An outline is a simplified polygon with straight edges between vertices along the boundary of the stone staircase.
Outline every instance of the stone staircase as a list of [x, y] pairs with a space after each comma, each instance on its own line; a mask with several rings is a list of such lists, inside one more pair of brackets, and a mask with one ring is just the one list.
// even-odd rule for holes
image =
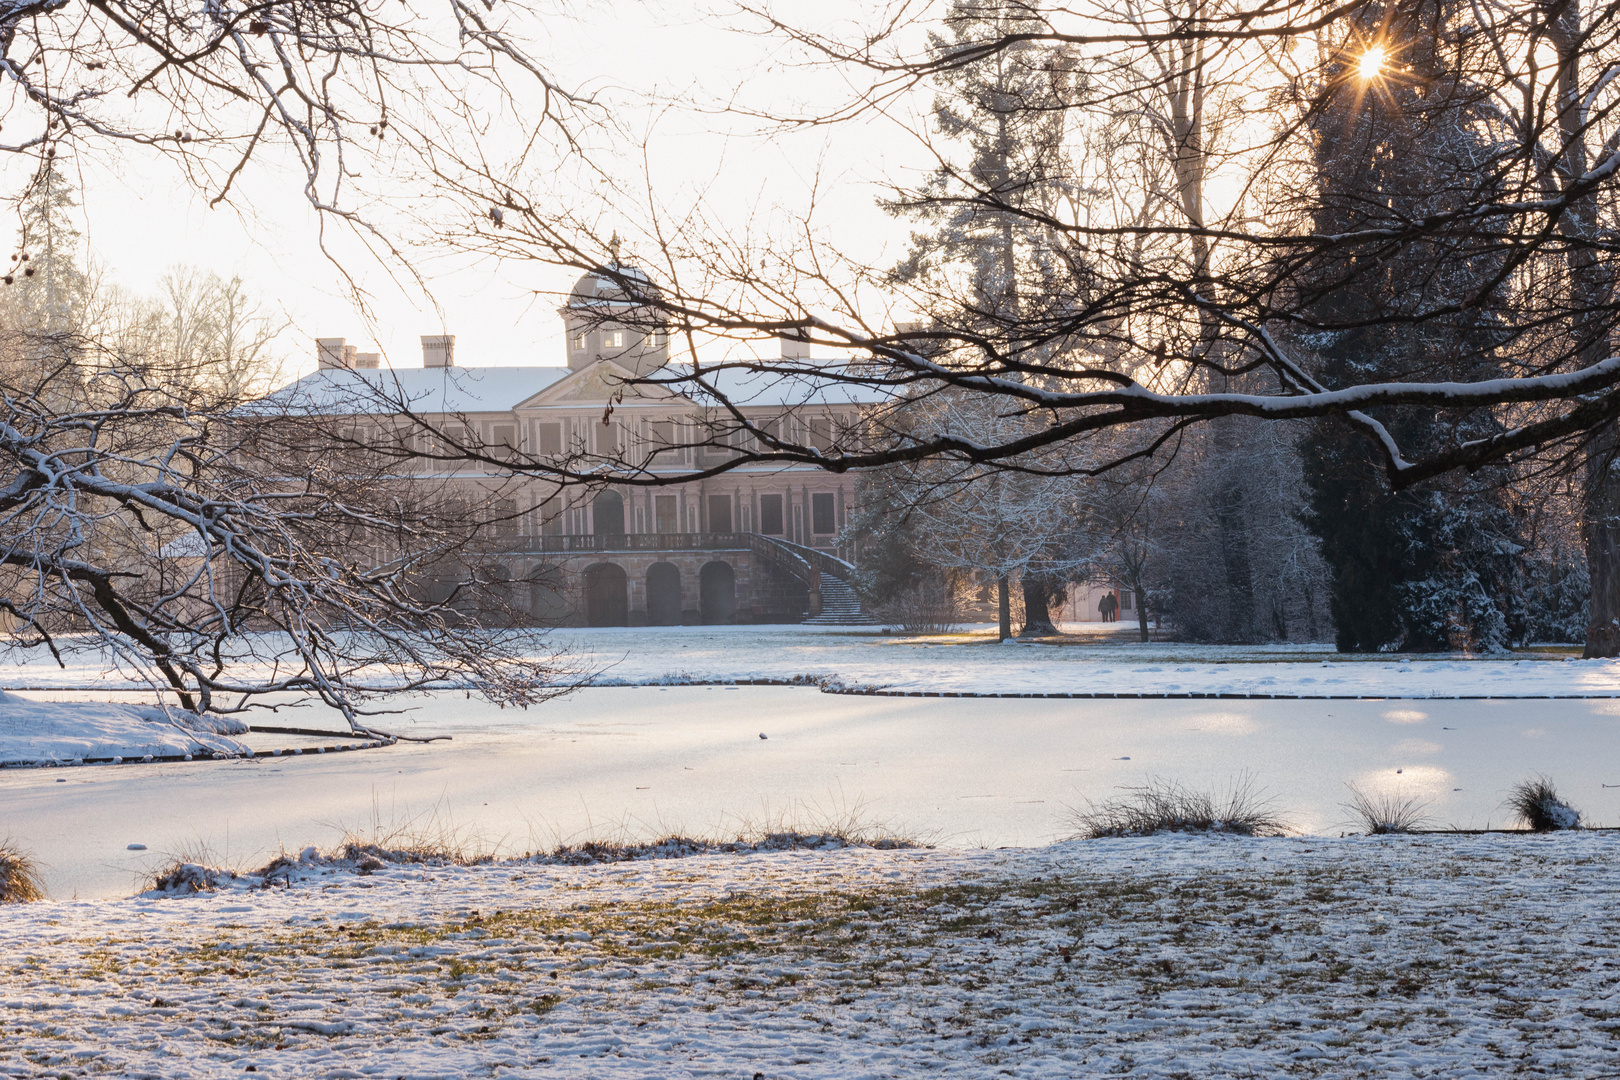
[[820, 576], [821, 614], [805, 620], [805, 625], [831, 625], [850, 626], [875, 625], [875, 621], [863, 611], [858, 596], [848, 582], [823, 572]]
[[748, 540], [755, 553], [800, 578], [811, 592], [813, 605], [818, 595], [820, 603], [819, 613], [804, 620], [805, 625], [876, 625], [876, 621], [863, 612], [858, 596], [848, 580], [854, 573], [853, 565], [820, 551], [777, 538], [748, 533]]

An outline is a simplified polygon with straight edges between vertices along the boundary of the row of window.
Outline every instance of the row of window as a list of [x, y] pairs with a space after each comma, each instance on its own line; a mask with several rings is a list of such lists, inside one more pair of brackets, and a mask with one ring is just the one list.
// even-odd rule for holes
[[[684, 445], [708, 441], [715, 445], [696, 447], [700, 459], [722, 459], [729, 455], [729, 448], [740, 444], [744, 436], [739, 432], [707, 429], [701, 423], [670, 420], [647, 421], [644, 430], [638, 432], [636, 422], [609, 421], [605, 424], [593, 421], [581, 427], [594, 432], [595, 452], [604, 455], [621, 453], [638, 440], [648, 452], [666, 450], [665, 456], [675, 459], [685, 459]], [[819, 449], [831, 449], [835, 444], [835, 437], [844, 433], [844, 427], [829, 416], [793, 419], [775, 417], [753, 421], [761, 430], [774, 437], [801, 438]], [[536, 423], [537, 451], [542, 457], [564, 454], [565, 426], [561, 421]], [[498, 425], [493, 428], [492, 444], [514, 446], [515, 427]]]
[[[607, 349], [624, 349], [633, 341], [639, 339], [642, 348], [653, 349], [659, 346], [659, 332], [635, 333], [623, 330], [610, 330], [602, 333], [602, 348]], [[588, 332], [577, 332], [571, 339], [572, 351], [581, 352], [587, 349], [588, 343]]]
[[[596, 535], [621, 535], [626, 532], [627, 516], [623, 498], [616, 491], [598, 493], [592, 503], [592, 529]], [[700, 524], [692, 507], [693, 519], [687, 523], [689, 527], [712, 533], [729, 533], [741, 526], [745, 531], [750, 523], [735, 521], [733, 496], [710, 494], [707, 498], [707, 521]], [[759, 494], [757, 533], [781, 537], [787, 534], [787, 502], [784, 494]], [[684, 531], [680, 518], [680, 499], [674, 494], [655, 494], [652, 498], [652, 532], [671, 534]], [[811, 493], [810, 498], [810, 532], [817, 536], [830, 536], [837, 531], [836, 497], [831, 493]], [[564, 531], [564, 512], [542, 508], [542, 535], [561, 535]]]

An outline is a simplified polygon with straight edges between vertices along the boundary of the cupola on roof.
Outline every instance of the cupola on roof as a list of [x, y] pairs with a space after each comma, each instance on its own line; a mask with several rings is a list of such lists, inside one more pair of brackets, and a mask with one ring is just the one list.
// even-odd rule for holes
[[[568, 307], [589, 307], [607, 304], [632, 303], [619, 280], [596, 272], [589, 272], [579, 278], [571, 291], [568, 302]], [[637, 267], [615, 261], [607, 265], [607, 269], [645, 294], [656, 295], [657, 290], [646, 273]]]

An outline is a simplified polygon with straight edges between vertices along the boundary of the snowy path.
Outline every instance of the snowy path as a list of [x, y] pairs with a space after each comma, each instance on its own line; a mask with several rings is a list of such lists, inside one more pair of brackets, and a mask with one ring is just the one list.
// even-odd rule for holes
[[1620, 702], [1065, 701], [846, 697], [787, 687], [592, 688], [528, 712], [498, 710], [452, 693], [407, 701], [417, 712], [389, 723], [408, 734], [451, 734], [453, 741], [297, 759], [0, 771], [0, 837], [10, 834], [44, 861], [53, 897], [124, 895], [164, 854], [208, 848], [214, 861], [254, 865], [285, 848], [335, 844], [344, 827], [365, 830], [413, 820], [515, 853], [594, 838], [648, 839], [672, 831], [721, 836], [780, 817], [804, 824], [850, 812], [940, 845], [1041, 845], [1072, 832], [1070, 809], [1156, 776], [1218, 789], [1245, 771], [1276, 800], [1278, 810], [1302, 831], [1337, 835], [1345, 826], [1346, 783], [1423, 798], [1436, 824], [1504, 825], [1503, 801], [1514, 783], [1544, 771], [1594, 824], [1620, 824], [1620, 786], [1620, 757]]
[[0, 1074], [27, 1077], [68, 1075], [353, 1077], [834, 1078], [948, 1076], [1327, 1077], [1599, 1076], [1613, 1074], [1620, 1043], [1620, 862], [1613, 836], [1244, 841], [1180, 837], [1071, 844], [1036, 851], [783, 853], [592, 867], [385, 868], [368, 877], [341, 870], [282, 890], [180, 899], [49, 903], [8, 911], [0, 931]]

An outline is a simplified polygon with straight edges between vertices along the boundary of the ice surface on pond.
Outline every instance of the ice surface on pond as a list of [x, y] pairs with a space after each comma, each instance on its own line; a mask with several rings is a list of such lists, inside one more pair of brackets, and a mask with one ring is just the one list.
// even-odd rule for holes
[[[166, 855], [207, 847], [216, 861], [256, 866], [280, 848], [335, 844], [345, 828], [408, 825], [452, 832], [471, 842], [518, 852], [592, 838], [647, 838], [670, 832], [723, 834], [785, 818], [801, 823], [853, 813], [943, 846], [1039, 845], [1072, 832], [1072, 810], [1155, 776], [1215, 789], [1247, 772], [1296, 828], [1335, 836], [1348, 825], [1346, 785], [1421, 797], [1438, 825], [1502, 826], [1510, 787], [1535, 772], [1546, 773], [1591, 824], [1620, 824], [1620, 770], [1620, 731], [1613, 701], [1433, 701], [1418, 709], [1374, 701], [1006, 700], [846, 697], [795, 687], [592, 688], [528, 712], [494, 709], [455, 693], [411, 700], [414, 712], [389, 721], [404, 733], [453, 735], [453, 741], [322, 757], [65, 770], [0, 772], [1, 826], [41, 856], [55, 895], [121, 895]], [[146, 854], [123, 851], [133, 834], [152, 848]]]
[[[82, 768], [63, 770], [0, 771], [1, 828], [40, 855], [56, 895], [124, 895], [149, 867], [180, 851], [248, 865], [313, 842], [333, 844], [345, 828], [431, 827], [507, 852], [600, 838], [642, 839], [678, 831], [716, 836], [783, 820], [802, 825], [855, 814], [940, 845], [1037, 845], [1071, 833], [1075, 809], [1156, 777], [1218, 790], [1246, 773], [1302, 832], [1334, 834], [1349, 827], [1346, 785], [1425, 801], [1434, 824], [1473, 827], [1506, 825], [1510, 787], [1536, 771], [1550, 775], [1591, 824], [1620, 824], [1620, 731], [1620, 701], [1050, 700], [895, 698], [823, 694], [812, 687], [655, 685], [709, 679], [814, 677], [904, 689], [1028, 693], [1069, 692], [1458, 693], [1620, 693], [1620, 664], [1553, 660], [1345, 659], [1321, 647], [1211, 648], [1109, 641], [1069, 647], [954, 645], [827, 628], [713, 627], [558, 632], [600, 682], [643, 684], [589, 689], [529, 711], [497, 710], [459, 692], [404, 698], [378, 724], [411, 735], [453, 735], [453, 742], [260, 761]], [[87, 691], [11, 692], [0, 709], [0, 750], [40, 733], [15, 719], [59, 709], [151, 727], [144, 710], [121, 704], [89, 709], [61, 699], [97, 696], [136, 700], [87, 662], [65, 673], [32, 663], [0, 669], [0, 686], [80, 685]], [[264, 721], [283, 726], [335, 726], [330, 713], [296, 708]], [[126, 760], [154, 752], [136, 739], [125, 739]], [[151, 849], [127, 853], [132, 833]]]

